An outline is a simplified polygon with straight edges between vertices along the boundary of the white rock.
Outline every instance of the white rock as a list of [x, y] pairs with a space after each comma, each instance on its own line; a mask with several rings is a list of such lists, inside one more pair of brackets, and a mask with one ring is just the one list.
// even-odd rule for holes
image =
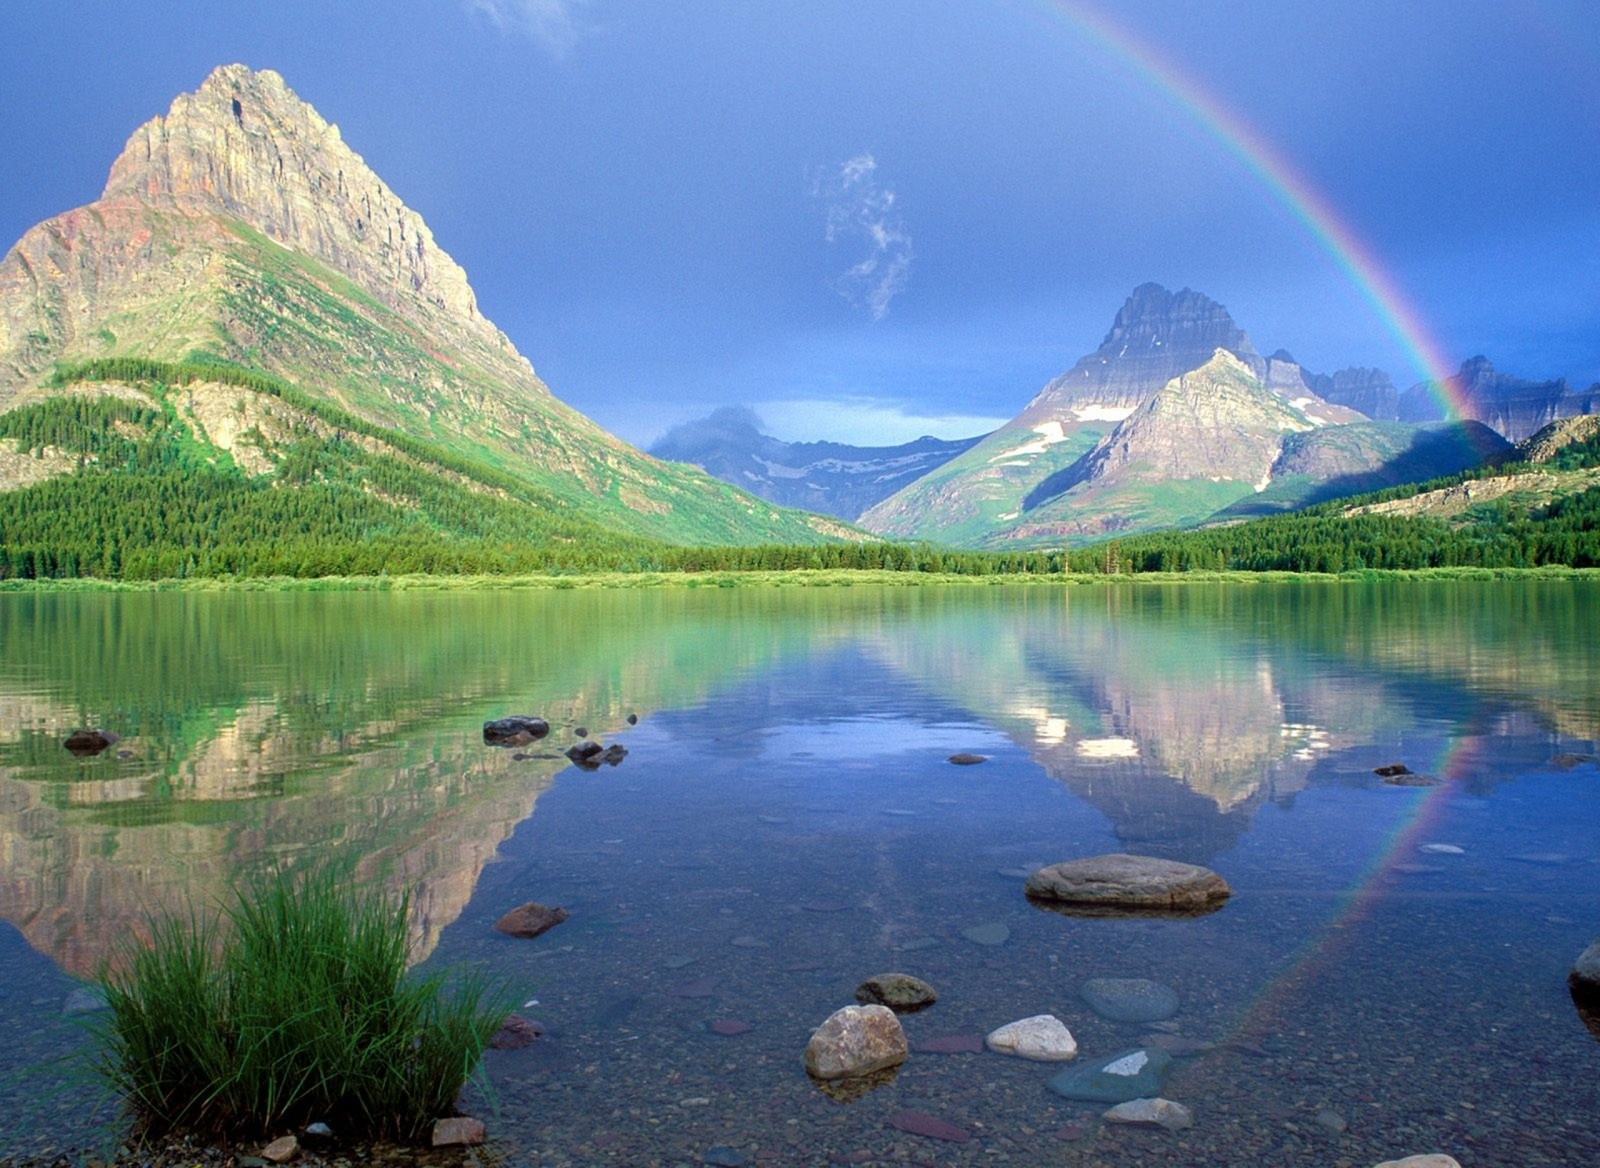
[[1122, 1058], [1106, 1065], [1103, 1069], [1103, 1073], [1121, 1076], [1133, 1076], [1138, 1074], [1149, 1061], [1148, 1056], [1143, 1050], [1138, 1050]]
[[803, 1055], [807, 1071], [816, 1078], [827, 1080], [861, 1076], [904, 1062], [908, 1053], [908, 1044], [900, 1024], [893, 1011], [882, 1005], [848, 1006], [835, 1012], [813, 1034]]
[[1067, 1027], [1054, 1015], [1046, 1014], [1018, 1020], [1001, 1027], [988, 1034], [985, 1041], [988, 1048], [998, 1053], [1013, 1055], [1035, 1061], [1059, 1062], [1072, 1060], [1077, 1054], [1077, 1043]]
[[1445, 843], [1428, 843], [1420, 846], [1419, 851], [1431, 854], [1458, 855], [1464, 854], [1464, 849], [1457, 845]]
[[1451, 1156], [1445, 1154], [1433, 1153], [1409, 1156], [1402, 1159], [1382, 1162], [1374, 1168], [1461, 1168], [1459, 1162]]
[[1156, 1126], [1169, 1130], [1179, 1130], [1191, 1127], [1194, 1123], [1192, 1112], [1184, 1105], [1162, 1098], [1141, 1098], [1119, 1104], [1102, 1113], [1105, 1119], [1113, 1123], [1146, 1126]]

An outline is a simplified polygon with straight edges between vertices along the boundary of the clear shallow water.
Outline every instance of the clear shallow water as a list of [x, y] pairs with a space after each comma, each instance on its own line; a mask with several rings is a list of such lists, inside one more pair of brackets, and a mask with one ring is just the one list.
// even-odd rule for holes
[[[486, 1116], [508, 1163], [692, 1163], [726, 1145], [753, 1163], [1358, 1164], [1435, 1149], [1472, 1164], [1600, 1163], [1600, 1051], [1565, 993], [1566, 969], [1600, 929], [1600, 773], [1591, 761], [1600, 732], [1600, 588], [1564, 582], [1238, 587], [695, 590], [629, 592], [0, 597], [0, 1036], [16, 1072], [0, 1085], [0, 1154], [93, 1143], [88, 1093], [46, 1063], [83, 1045], [62, 1004], [149, 907], [220, 896], [246, 870], [344, 856], [370, 881], [420, 886], [417, 944], [431, 962], [483, 962], [514, 980], [553, 1035], [531, 1049], [488, 1056], [499, 1113]], [[847, 1104], [820, 1093], [800, 1068], [805, 1038], [865, 977], [895, 969], [923, 976], [942, 996], [903, 1023], [913, 1044], [1049, 1011], [1068, 1022], [1086, 1058], [1137, 1046], [1150, 1028], [1101, 1020], [1078, 995], [1089, 977], [1152, 977], [1179, 992], [1176, 1033], [1216, 1048], [1178, 1061], [1162, 1093], [1194, 1109], [1196, 1127], [1178, 1135], [1116, 1128], [1045, 1089], [1054, 1068], [988, 1054], [914, 1054], [892, 1081]], [[1033, 909], [1018, 871], [1111, 849], [1169, 856], [1214, 866], [1236, 889], [1222, 912], [1184, 921], [1078, 920]], [[538, 712], [557, 728], [538, 755], [567, 746], [577, 725], [631, 750], [622, 766], [588, 773], [481, 745], [483, 719]], [[505, 939], [489, 929], [504, 909], [530, 899], [567, 906], [572, 919], [534, 942]], [[60, 748], [66, 731], [87, 723], [124, 735], [112, 752], [80, 762]], [[936, 1142], [889, 1126], [906, 1109], [958, 1124], [969, 1143]], [[1371, 771], [1394, 761], [1442, 780], [1431, 788], [1391, 788]], [[966, 931], [997, 924], [1008, 937], [980, 945]], [[980, 767], [947, 764], [958, 749], [990, 756]]]

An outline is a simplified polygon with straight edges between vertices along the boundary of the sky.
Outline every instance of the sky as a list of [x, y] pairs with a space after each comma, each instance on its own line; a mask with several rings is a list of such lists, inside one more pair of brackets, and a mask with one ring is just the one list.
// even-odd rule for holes
[[484, 313], [507, 333], [558, 396], [638, 446], [721, 405], [751, 405], [779, 438], [877, 444], [984, 433], [1018, 412], [1041, 386], [1099, 344], [1127, 293], [1146, 280], [1201, 291], [1226, 305], [1263, 354], [1284, 348], [1311, 371], [1380, 366], [1403, 388], [1480, 352], [1516, 376], [1600, 382], [1600, 15], [1587, 0], [726, 0], [4, 0], [0, 33], [10, 50], [0, 81], [0, 248], [49, 216], [94, 200], [127, 136], [223, 62], [275, 69], [332, 123], [467, 270]]

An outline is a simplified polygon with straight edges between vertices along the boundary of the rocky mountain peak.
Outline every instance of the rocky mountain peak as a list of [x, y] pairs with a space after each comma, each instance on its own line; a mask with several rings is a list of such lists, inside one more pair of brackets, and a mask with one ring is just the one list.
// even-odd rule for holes
[[196, 92], [178, 95], [165, 116], [156, 116], [133, 133], [113, 167], [101, 200], [110, 203], [132, 200], [145, 205], [224, 215], [255, 229], [280, 244], [323, 261], [397, 307], [416, 296], [504, 344], [497, 331], [481, 317], [463, 269], [437, 246], [421, 215], [405, 206], [314, 108], [299, 98], [276, 72], [232, 64], [215, 69]]
[[1163, 388], [1172, 379], [1205, 365], [1219, 348], [1235, 355], [1259, 376], [1266, 376], [1267, 366], [1244, 331], [1237, 326], [1223, 305], [1187, 287], [1175, 293], [1154, 282], [1137, 286], [1123, 304], [1098, 349], [1080, 359], [1074, 367], [1048, 384], [1029, 406], [1022, 418], [1032, 424], [1045, 415], [1086, 402], [1103, 409], [1124, 409], [1138, 405]]

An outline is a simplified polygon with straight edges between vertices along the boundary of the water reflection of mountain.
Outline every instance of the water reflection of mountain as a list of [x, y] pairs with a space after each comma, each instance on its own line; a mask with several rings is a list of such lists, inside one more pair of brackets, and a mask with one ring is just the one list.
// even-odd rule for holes
[[[625, 714], [684, 704], [833, 627], [828, 598], [792, 605], [789, 619], [740, 619], [751, 600], [721, 597], [711, 605], [678, 591], [636, 593], [7, 595], [0, 602], [0, 913], [73, 974], [88, 975], [149, 910], [214, 905], [251, 872], [338, 857], [355, 864], [358, 879], [417, 888], [416, 942], [423, 955], [467, 902], [483, 867], [567, 762], [555, 754], [580, 723], [603, 735], [625, 729]], [[510, 712], [538, 712], [552, 721], [549, 757], [521, 760], [481, 745], [481, 720]], [[82, 725], [101, 725], [122, 735], [114, 750], [83, 761], [61, 749], [65, 734]]]
[[1600, 589], [1563, 582], [1558, 588], [1476, 583], [1441, 585], [1409, 583], [1371, 586], [1343, 584], [1218, 588], [1185, 586], [1009, 591], [980, 612], [950, 620], [940, 635], [887, 641], [879, 652], [904, 672], [1008, 733], [1054, 778], [1106, 815], [1119, 839], [1133, 850], [1202, 860], [1233, 845], [1263, 800], [1290, 798], [1343, 749], [1397, 740], [1400, 730], [1437, 717], [1485, 726], [1531, 720], [1572, 737], [1593, 738], [1600, 701], [1578, 680], [1593, 676], [1597, 651], [1589, 629], [1600, 607]]
[[[1586, 684], [1600, 664], [1593, 634], [1600, 587], [1568, 583], [1029, 588], [634, 590], [387, 594], [0, 594], [0, 912], [35, 945], [75, 973], [88, 973], [149, 908], [181, 906], [185, 895], [205, 906], [252, 870], [354, 856], [360, 878], [420, 888], [419, 946], [424, 953], [465, 905], [484, 866], [566, 763], [558, 757], [516, 762], [479, 736], [481, 722], [506, 713], [542, 713], [557, 727], [551, 746], [581, 722], [603, 735], [621, 732], [628, 711], [690, 710], [714, 692], [775, 677], [773, 668], [791, 657], [848, 649], [878, 663], [884, 693], [841, 695], [861, 712], [902, 699], [883, 684], [893, 676], [969, 714], [1023, 745], [1041, 768], [1105, 815], [1129, 849], [1200, 860], [1228, 849], [1265, 801], [1289, 799], [1347, 751], [1398, 741], [1411, 727], [1448, 724], [1492, 740], [1502, 727], [1592, 739], [1600, 726], [1600, 697]], [[115, 753], [78, 761], [60, 747], [75, 726], [102, 725], [123, 735]], [[1506, 768], [1456, 776], [1484, 785]]]

